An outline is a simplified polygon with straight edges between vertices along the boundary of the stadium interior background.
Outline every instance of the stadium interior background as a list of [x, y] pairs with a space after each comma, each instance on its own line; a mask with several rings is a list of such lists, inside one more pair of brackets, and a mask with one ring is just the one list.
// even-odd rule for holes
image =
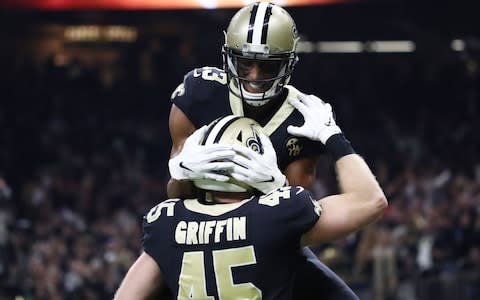
[[[167, 162], [171, 143], [167, 125], [171, 93], [190, 69], [207, 65], [221, 67], [222, 31], [237, 8], [175, 10], [34, 10], [1, 7], [0, 15], [0, 299], [78, 299], [110, 299], [129, 266], [140, 252], [141, 218], [147, 209], [166, 198]], [[452, 2], [420, 4], [414, 1], [384, 1], [288, 7], [305, 43], [291, 82], [302, 90], [319, 96], [333, 105], [339, 123], [357, 149], [372, 166], [390, 201], [386, 216], [375, 225], [345, 239], [315, 249], [320, 257], [349, 283], [362, 299], [418, 300], [429, 299], [480, 299], [480, 134], [479, 81], [480, 23], [472, 8]], [[315, 192], [319, 197], [337, 190], [331, 162], [327, 157], [319, 167]], [[360, 52], [323, 52], [310, 46], [326, 41], [360, 41], [364, 47]], [[375, 52], [369, 41], [408, 40], [416, 44], [411, 52]]]

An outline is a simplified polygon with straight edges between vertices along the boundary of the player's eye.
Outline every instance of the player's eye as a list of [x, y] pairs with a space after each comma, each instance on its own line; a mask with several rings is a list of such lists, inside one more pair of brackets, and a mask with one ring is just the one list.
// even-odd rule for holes
[[251, 70], [254, 66], [255, 62], [253, 60], [249, 59], [238, 58], [237, 65], [239, 75], [242, 77], [246, 76]]
[[268, 77], [273, 77], [277, 75], [279, 71], [281, 65], [281, 61], [259, 61], [258, 64], [259, 69], [265, 74], [267, 75], [271, 75]]
[[238, 58], [237, 63], [237, 69], [239, 77], [245, 77], [251, 72], [253, 68], [257, 68], [259, 73], [262, 74], [264, 78], [269, 78], [277, 76], [282, 64], [282, 62], [278, 60], [257, 60], [241, 58]]

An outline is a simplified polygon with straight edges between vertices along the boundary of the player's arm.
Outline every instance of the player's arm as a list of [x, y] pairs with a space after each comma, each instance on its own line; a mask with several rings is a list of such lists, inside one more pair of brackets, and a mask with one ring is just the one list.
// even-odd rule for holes
[[[172, 141], [172, 147], [170, 155], [170, 159], [178, 155], [182, 149], [186, 139], [195, 131], [195, 127], [191, 121], [187, 117], [175, 104], [172, 104], [169, 117], [169, 129]], [[194, 195], [194, 188], [192, 182], [188, 180], [178, 180], [171, 178], [167, 185], [167, 194], [169, 198], [188, 198]]]
[[152, 257], [144, 252], [139, 257], [130, 268], [115, 294], [114, 300], [135, 300], [148, 299], [158, 289], [162, 287], [162, 276], [160, 268]]
[[372, 222], [380, 217], [387, 205], [386, 197], [368, 166], [362, 158], [356, 154], [334, 119], [331, 105], [314, 96], [301, 94], [298, 98], [288, 100], [291, 104], [301, 112], [305, 120], [304, 124], [300, 127], [290, 126], [287, 129], [289, 133], [322, 142], [327, 150], [336, 161], [335, 166], [342, 194], [328, 197], [319, 201], [322, 206], [322, 215], [312, 229], [302, 236], [302, 245], [316, 244], [340, 238]]
[[322, 213], [316, 224], [307, 232], [302, 237], [302, 245], [308, 245], [317, 244], [330, 241], [341, 238], [360, 229], [379, 218], [388, 204], [385, 196], [377, 181], [365, 161], [358, 154], [349, 154], [342, 157], [336, 161], [336, 167], [338, 179], [342, 194], [325, 197], [318, 201], [322, 208]]

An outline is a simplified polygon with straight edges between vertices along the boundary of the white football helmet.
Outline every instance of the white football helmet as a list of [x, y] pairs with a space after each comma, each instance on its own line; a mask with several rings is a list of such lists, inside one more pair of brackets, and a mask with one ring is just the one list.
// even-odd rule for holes
[[[298, 59], [296, 51], [296, 46], [299, 39], [295, 22], [286, 10], [279, 6], [268, 2], [256, 2], [242, 8], [233, 16], [227, 29], [224, 33], [225, 37], [225, 43], [222, 50], [224, 70], [226, 71], [230, 91], [245, 101], [250, 105], [259, 106], [266, 104], [272, 98], [279, 94], [287, 83]], [[245, 77], [242, 71], [242, 65], [250, 65], [253, 60], [266, 70], [265, 78], [253, 82]], [[245, 83], [257, 88], [265, 88], [265, 92], [257, 93], [248, 92], [244, 87]]]

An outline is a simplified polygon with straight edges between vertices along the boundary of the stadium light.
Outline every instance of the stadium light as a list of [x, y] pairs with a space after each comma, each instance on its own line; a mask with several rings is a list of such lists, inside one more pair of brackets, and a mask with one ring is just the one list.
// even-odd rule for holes
[[368, 52], [391, 53], [407, 53], [414, 52], [416, 47], [415, 43], [413, 41], [403, 40], [398, 40], [396, 41], [370, 41], [366, 42], [360, 41], [322, 41], [320, 42], [304, 41], [299, 42], [297, 51], [303, 53], [359, 53]]
[[460, 39], [454, 39], [456, 40], [452, 40], [451, 45], [452, 50], [460, 52], [465, 50], [465, 41]]
[[358, 41], [337, 41], [333, 42], [318, 42], [317, 45], [317, 51], [321, 53], [358, 53], [363, 52], [364, 48], [363, 43]]
[[367, 43], [367, 45], [366, 49], [371, 52], [390, 52], [388, 53], [401, 52], [406, 53], [410, 52], [414, 52], [415, 48], [415, 43], [412, 41], [407, 41], [374, 41]]

